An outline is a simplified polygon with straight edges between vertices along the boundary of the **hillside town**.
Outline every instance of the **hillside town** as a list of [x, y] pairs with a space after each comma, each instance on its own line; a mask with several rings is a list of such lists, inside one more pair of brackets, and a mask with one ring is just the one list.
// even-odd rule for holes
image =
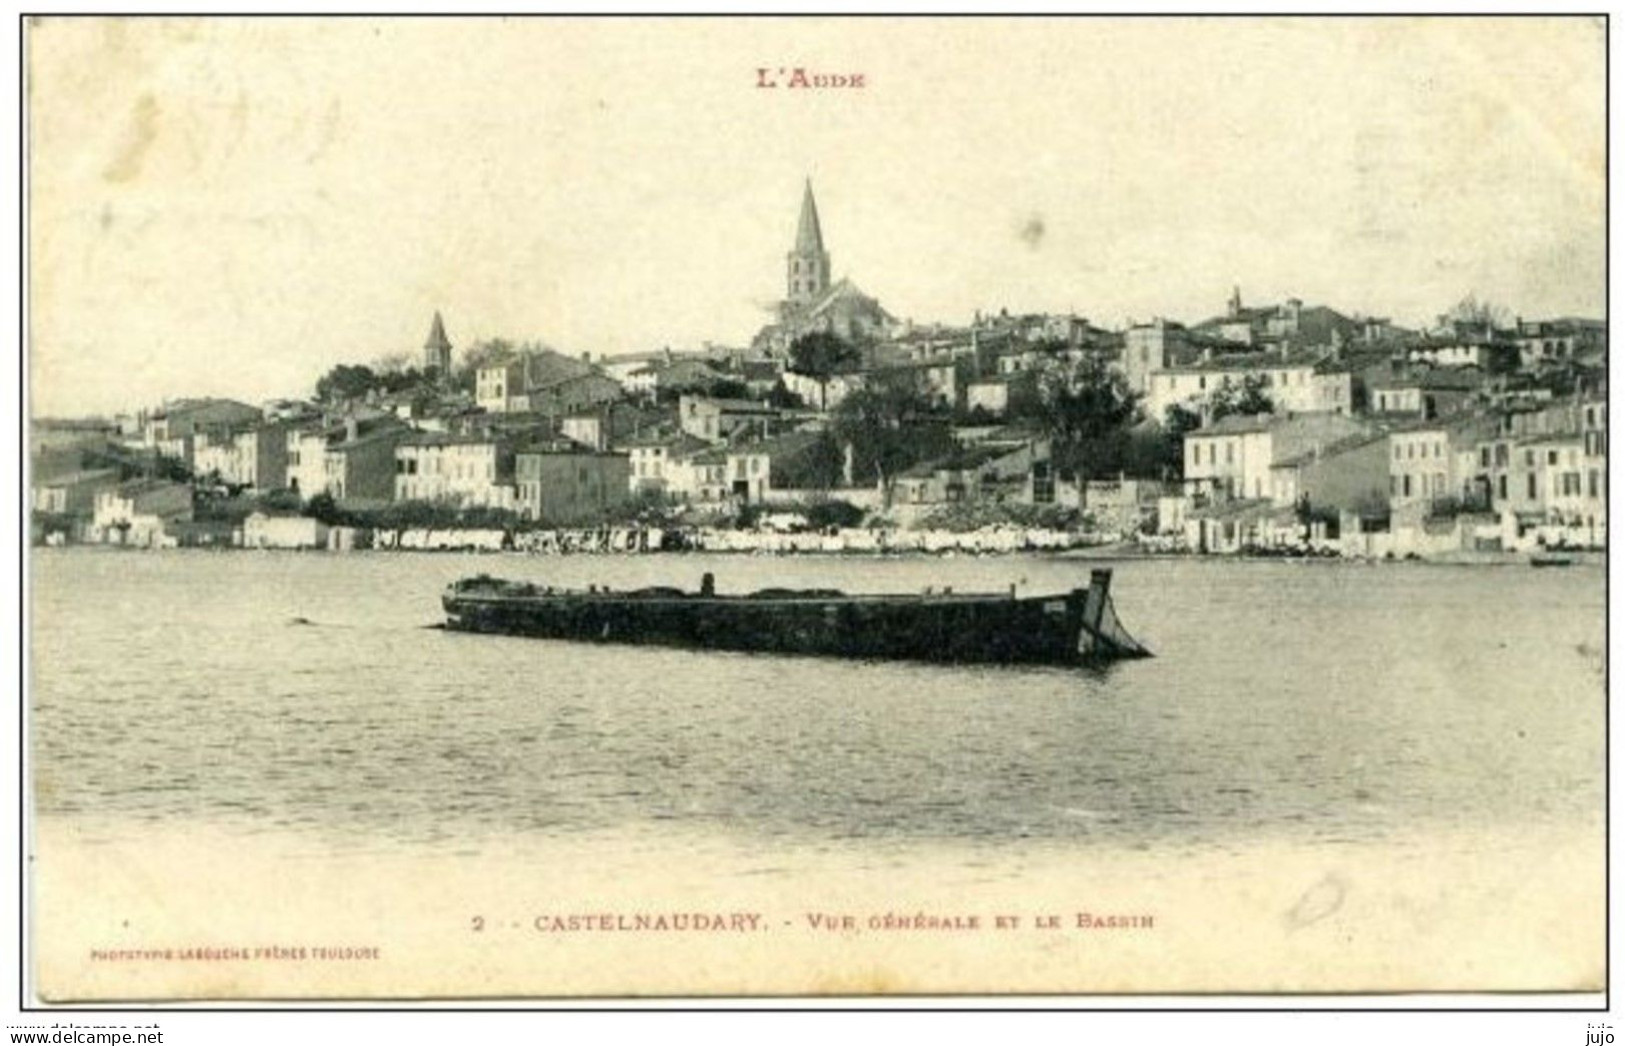
[[423, 346], [385, 360], [335, 365], [305, 396], [260, 403], [185, 396], [111, 418], [34, 418], [29, 430], [34, 542], [161, 548], [474, 548], [576, 551], [692, 547], [746, 551], [1010, 550], [1114, 545], [1159, 553], [1451, 558], [1603, 548], [1607, 528], [1606, 322], [1573, 316], [1529, 318], [1467, 295], [1422, 330], [1297, 299], [1253, 304], [1235, 287], [1210, 318], [1189, 324], [1153, 317], [1108, 328], [1079, 315], [982, 310], [960, 324], [902, 321], [849, 278], [836, 278], [810, 181], [804, 188], [775, 314], [748, 343], [606, 356], [529, 341], [486, 340], [458, 348], [440, 311], [432, 314]]

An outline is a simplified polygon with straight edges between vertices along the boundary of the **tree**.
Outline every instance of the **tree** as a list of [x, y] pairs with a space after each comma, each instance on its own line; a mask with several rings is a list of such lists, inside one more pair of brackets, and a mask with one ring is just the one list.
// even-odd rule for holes
[[843, 455], [840, 445], [830, 433], [823, 432], [809, 445], [798, 451], [785, 453], [775, 452], [770, 459], [770, 478], [772, 487], [777, 490], [825, 490], [842, 485]]
[[460, 518], [457, 506], [447, 501], [405, 500], [392, 502], [372, 514], [372, 524], [380, 529], [393, 530], [398, 535], [409, 529], [440, 530], [455, 528]]
[[414, 367], [407, 367], [403, 369], [379, 373], [377, 380], [377, 386], [386, 393], [394, 393], [410, 389], [422, 389], [426, 391], [433, 385], [431, 372], [421, 371]]
[[847, 501], [838, 499], [832, 499], [817, 502], [807, 507], [804, 513], [810, 526], [815, 529], [838, 528], [851, 528], [859, 526], [867, 515], [863, 509]]
[[791, 370], [819, 380], [821, 407], [827, 403], [827, 383], [832, 376], [855, 367], [861, 360], [861, 352], [857, 346], [828, 331], [814, 331], [795, 338], [790, 347]]
[[1131, 390], [1123, 376], [1098, 359], [1086, 358], [1068, 367], [1058, 367], [1044, 372], [1028, 414], [1053, 441], [1052, 456], [1062, 474], [1101, 475], [1125, 471], [1132, 427], [1140, 420], [1139, 395]]
[[834, 413], [831, 430], [839, 443], [852, 447], [854, 480], [862, 484], [871, 476], [888, 489], [898, 473], [921, 461], [945, 455], [955, 447], [946, 420], [915, 387], [910, 375], [905, 372], [894, 375], [872, 377], [865, 385], [844, 397]]
[[519, 351], [512, 343], [504, 339], [497, 338], [475, 343], [464, 351], [461, 363], [453, 366], [452, 385], [455, 389], [472, 394], [475, 390], [478, 372], [481, 368], [509, 363], [519, 358]]
[[1125, 430], [1139, 418], [1139, 395], [1131, 390], [1122, 374], [1093, 359], [1085, 359], [1069, 368], [1058, 368], [1044, 373], [1034, 405], [1037, 417], [1046, 432], [1060, 442], [1073, 443], [1094, 439]]
[[663, 491], [647, 488], [640, 488], [628, 497], [604, 507], [599, 514], [600, 521], [606, 524], [640, 524], [648, 526], [667, 525], [677, 520], [680, 515], [680, 510]]
[[1151, 472], [1166, 477], [1178, 478], [1183, 476], [1184, 440], [1187, 434], [1201, 427], [1202, 418], [1199, 412], [1179, 403], [1173, 403], [1166, 408], [1162, 422], [1148, 437], [1153, 441], [1148, 448], [1150, 458]]
[[330, 526], [346, 523], [345, 514], [341, 512], [333, 496], [324, 490], [311, 497], [305, 504], [303, 514]]
[[1521, 358], [1518, 345], [1514, 343], [1495, 343], [1488, 346], [1488, 357], [1485, 369], [1487, 374], [1496, 376], [1517, 373], [1521, 368]]
[[462, 526], [474, 529], [499, 529], [506, 530], [514, 528], [519, 522], [518, 514], [514, 510], [495, 506], [472, 506], [462, 510], [458, 515], [458, 523]]
[[1469, 293], [1454, 305], [1445, 316], [1446, 321], [1483, 328], [1487, 331], [1507, 326], [1509, 312], [1506, 308], [1488, 301], [1480, 301], [1474, 293]]
[[153, 468], [153, 475], [158, 478], [180, 483], [191, 483], [195, 478], [191, 470], [183, 460], [162, 455], [155, 457]]
[[286, 488], [280, 488], [262, 492], [254, 499], [255, 507], [266, 512], [298, 512], [302, 505], [299, 496], [296, 492]]
[[1209, 397], [1213, 420], [1232, 415], [1252, 415], [1273, 413], [1275, 408], [1273, 401], [1266, 391], [1268, 386], [1263, 375], [1254, 374], [1245, 376], [1240, 383], [1225, 382]]
[[378, 386], [378, 377], [371, 368], [364, 365], [338, 364], [317, 382], [315, 390], [317, 399], [326, 403], [336, 403], [361, 398]]
[[789, 390], [781, 379], [769, 392], [767, 396], [767, 401], [770, 406], [782, 409], [804, 408], [805, 403], [801, 396]]
[[1163, 427], [1170, 437], [1181, 440], [1189, 432], [1201, 427], [1202, 421], [1200, 412], [1175, 402], [1167, 407], [1164, 414]]

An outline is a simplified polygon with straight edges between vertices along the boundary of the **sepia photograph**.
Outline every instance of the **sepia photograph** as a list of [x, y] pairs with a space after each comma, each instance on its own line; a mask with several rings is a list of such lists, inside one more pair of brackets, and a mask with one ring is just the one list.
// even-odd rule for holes
[[22, 742], [25, 1005], [650, 1000], [1116, 999], [1234, 995], [1597, 1007], [1607, 988], [1607, 19], [1597, 16], [272, 17], [103, 15], [22, 20], [25, 512]]

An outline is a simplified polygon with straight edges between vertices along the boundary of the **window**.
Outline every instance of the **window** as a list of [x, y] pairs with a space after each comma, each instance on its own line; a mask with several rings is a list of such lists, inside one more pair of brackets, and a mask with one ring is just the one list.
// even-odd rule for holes
[[1504, 501], [1508, 498], [1508, 480], [1506, 475], [1503, 474], [1498, 477], [1498, 498]]
[[1407, 498], [1411, 497], [1411, 476], [1407, 473], [1402, 478], [1402, 484], [1403, 496]]
[[1548, 466], [1554, 466], [1558, 464], [1558, 454], [1556, 450], [1548, 451], [1547, 460]]
[[1589, 471], [1588, 476], [1588, 497], [1595, 498], [1599, 496], [1598, 483], [1598, 471], [1594, 469]]
[[1391, 475], [1390, 478], [1390, 495], [1393, 496], [1398, 493], [1398, 477]]
[[1033, 488], [1032, 495], [1035, 503], [1051, 503], [1054, 499], [1054, 483], [1048, 462], [1035, 462], [1032, 467], [1032, 482]]
[[1480, 466], [1483, 468], [1489, 468], [1491, 455], [1489, 446], [1483, 446], [1480, 451]]
[[1533, 500], [1537, 498], [1537, 480], [1535, 474], [1531, 473], [1527, 475], [1527, 495], [1528, 499]]
[[1234, 445], [1228, 442], [1225, 446], [1226, 453], [1225, 458], [1227, 465], [1233, 464]]
[[1396, 443], [1393, 448], [1394, 452], [1393, 455], [1396, 461], [1402, 458], [1402, 449], [1401, 445]]
[[1525, 468], [1533, 468], [1535, 464], [1535, 456], [1533, 450], [1526, 449], [1524, 457], [1525, 459]]

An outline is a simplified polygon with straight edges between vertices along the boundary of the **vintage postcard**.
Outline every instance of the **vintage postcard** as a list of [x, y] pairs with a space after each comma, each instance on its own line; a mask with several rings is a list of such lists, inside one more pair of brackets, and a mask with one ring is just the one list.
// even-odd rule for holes
[[449, 18], [44, 17], [25, 21], [29, 571], [25, 721], [28, 991], [38, 1002], [1210, 993], [1601, 992], [1605, 988], [1606, 24], [1600, 17]]

